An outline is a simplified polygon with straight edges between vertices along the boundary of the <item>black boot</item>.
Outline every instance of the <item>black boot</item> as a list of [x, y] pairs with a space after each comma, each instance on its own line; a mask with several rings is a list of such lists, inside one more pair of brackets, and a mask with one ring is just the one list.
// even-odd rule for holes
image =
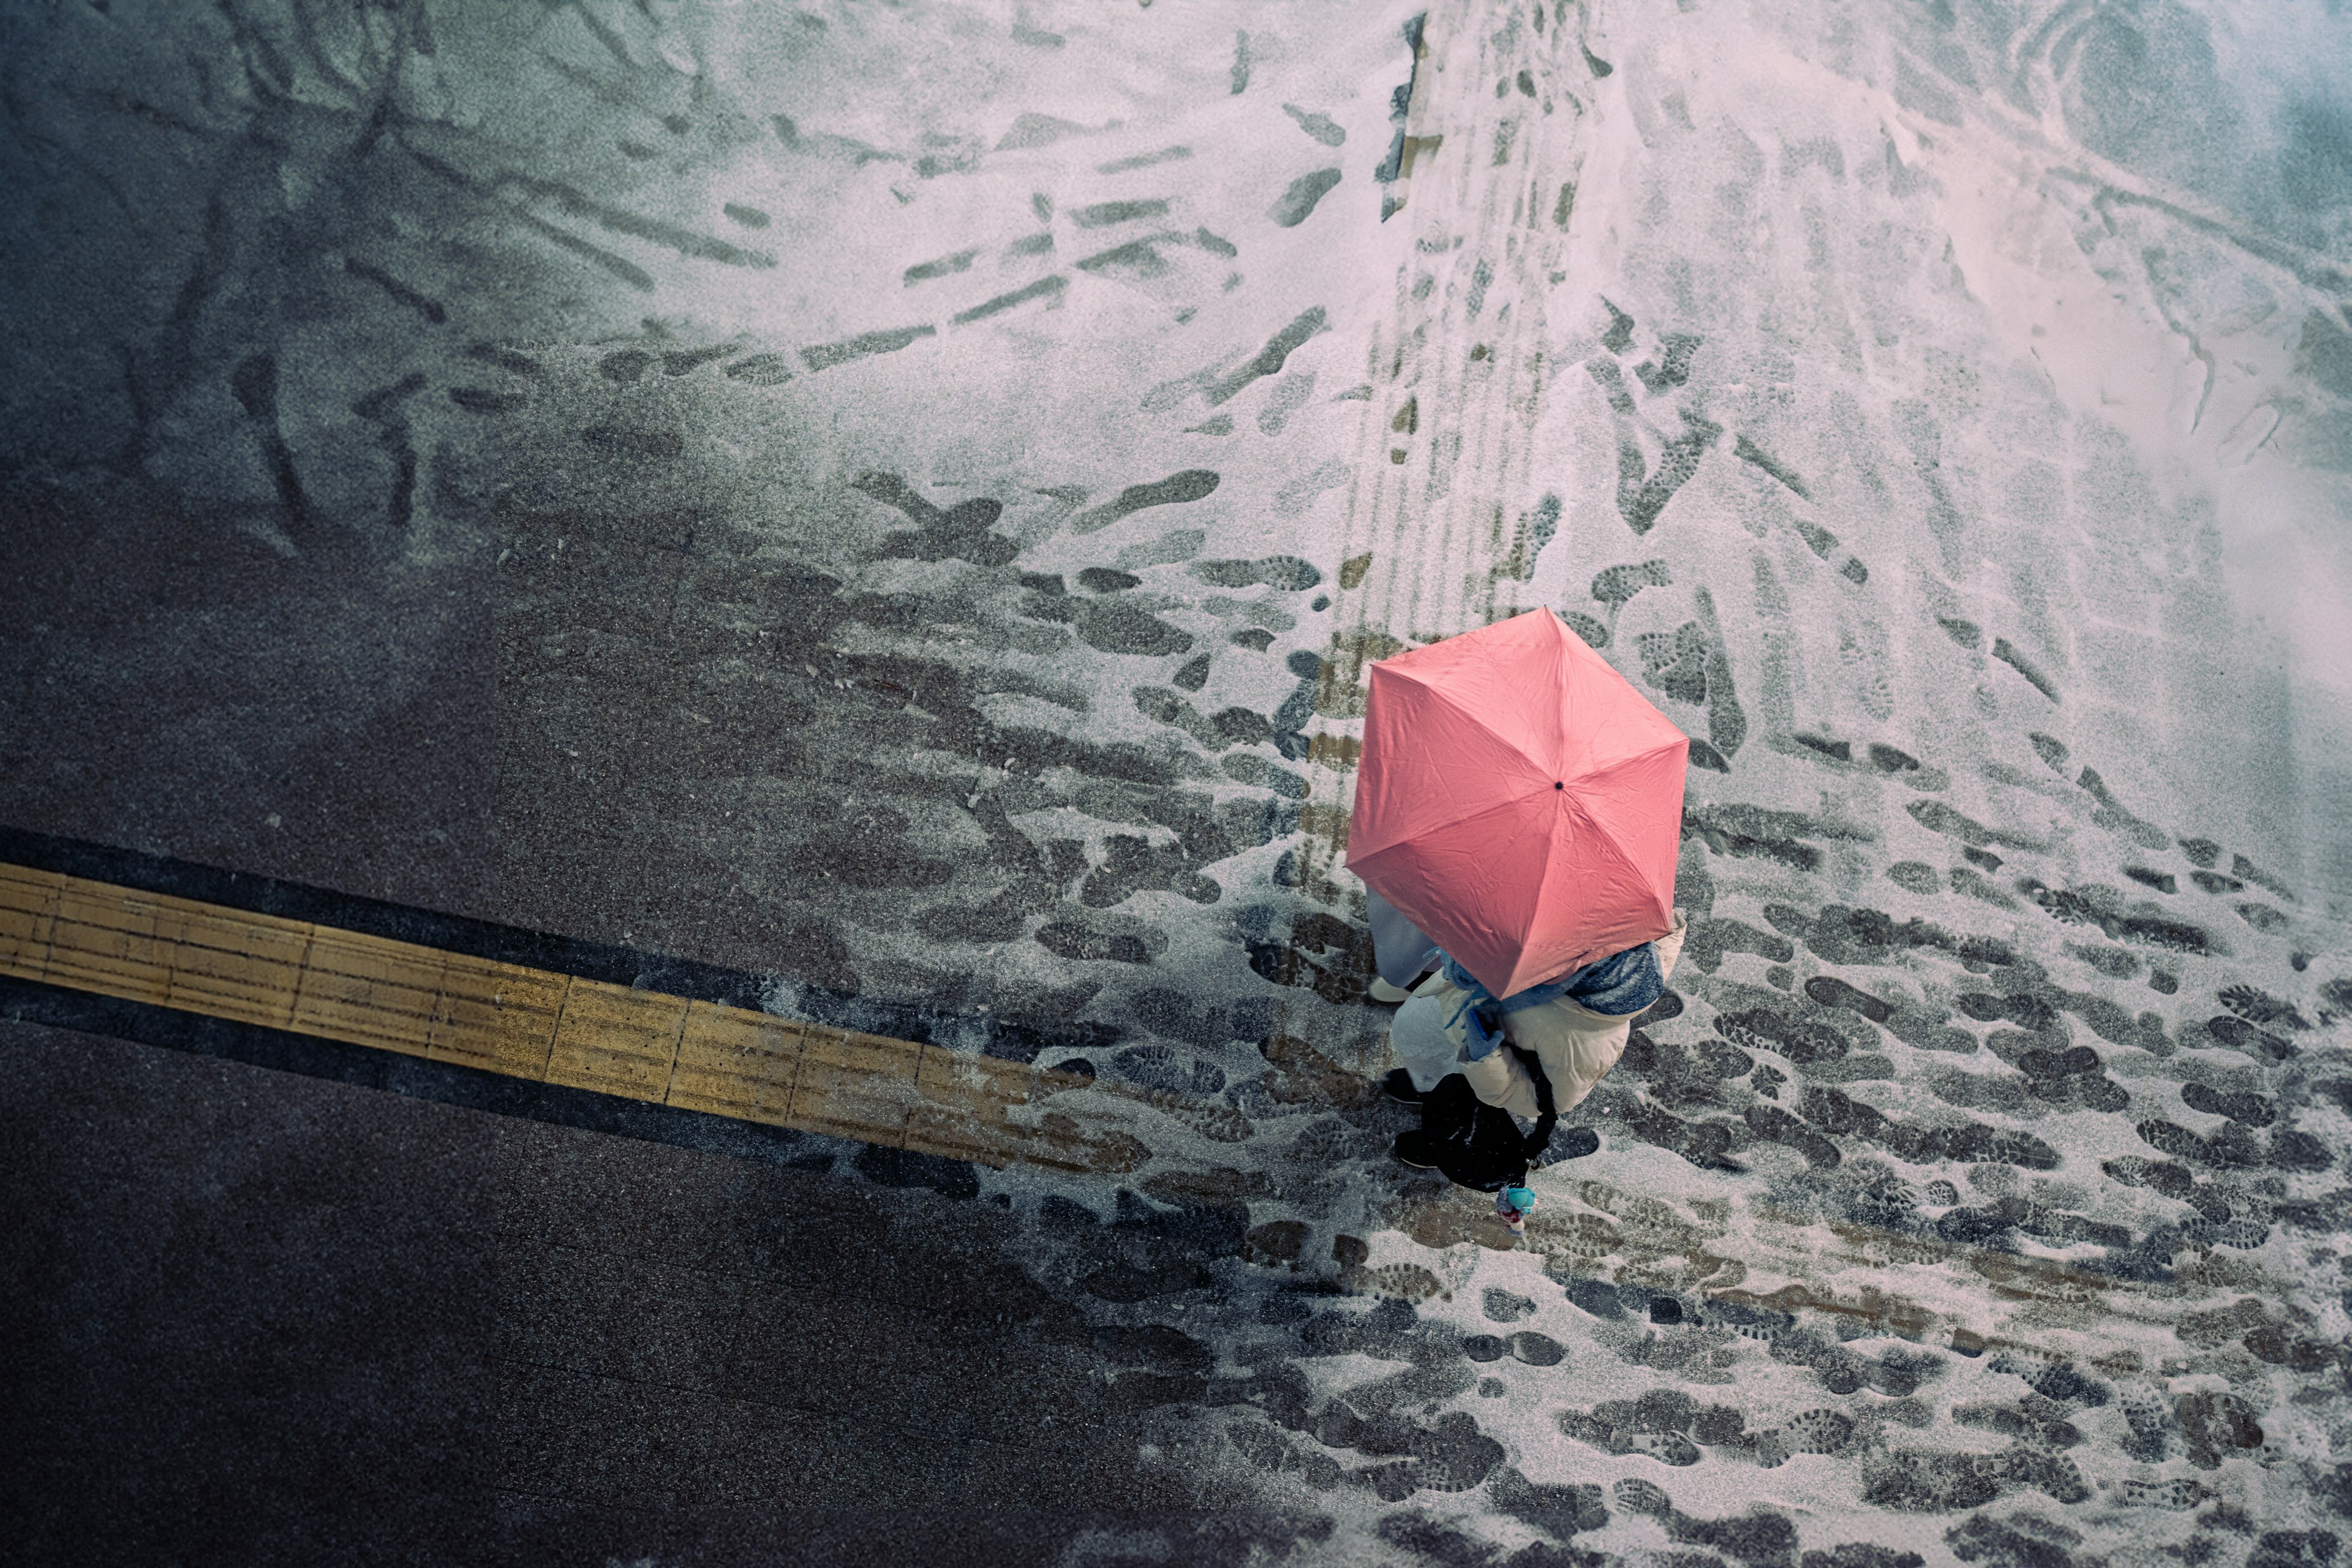
[[1423, 1095], [1413, 1084], [1411, 1075], [1406, 1069], [1401, 1068], [1390, 1070], [1382, 1083], [1382, 1092], [1391, 1100], [1405, 1105], [1419, 1106], [1423, 1102]]
[[1439, 1168], [1441, 1157], [1437, 1142], [1420, 1130], [1412, 1130], [1399, 1135], [1392, 1146], [1394, 1156], [1403, 1164], [1417, 1169], [1428, 1170]]
[[[1421, 1169], [1444, 1169], [1457, 1157], [1474, 1125], [1479, 1105], [1466, 1078], [1457, 1073], [1445, 1076], [1433, 1090], [1416, 1096], [1422, 1115], [1420, 1129], [1399, 1135], [1393, 1149], [1401, 1163]], [[1402, 1068], [1391, 1077], [1402, 1076]]]

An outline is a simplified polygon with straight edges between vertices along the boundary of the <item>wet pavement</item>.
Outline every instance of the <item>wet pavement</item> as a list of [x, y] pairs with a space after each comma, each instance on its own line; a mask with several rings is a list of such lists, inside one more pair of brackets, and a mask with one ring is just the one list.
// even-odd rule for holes
[[[30, 1347], [6, 1450], [25, 1560], [1407, 1562], [1841, 1568], [1924, 1563], [2327, 1563], [2345, 1531], [2352, 973], [2352, 642], [2340, 630], [2352, 371], [2345, 32], [2314, 9], [1474, 6], [1118, 9], [695, 5], [144, 8], [121, 3], [0, 24], [9, 90], [0, 824], [585, 944], [657, 988], [683, 964], [729, 972], [775, 1014], [1082, 1073], [1116, 1087], [1149, 1160], [1118, 1177], [911, 1163], [812, 1133], [746, 1152], [280, 1072], [28, 990], [8, 995], [9, 1317]], [[1364, 661], [1533, 606], [1551, 606], [1694, 738], [1678, 897], [1694, 923], [1674, 989], [1576, 1121], [1602, 1150], [1544, 1173], [1528, 1247], [1505, 1250], [1475, 1202], [1394, 1166], [1360, 896], [1341, 858]]]

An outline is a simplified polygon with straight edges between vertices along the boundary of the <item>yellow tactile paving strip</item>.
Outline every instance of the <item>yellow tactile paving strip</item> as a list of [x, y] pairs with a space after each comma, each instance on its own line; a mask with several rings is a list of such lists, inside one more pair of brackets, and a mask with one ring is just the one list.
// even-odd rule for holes
[[1035, 1109], [1051, 1095], [1091, 1087], [1086, 1078], [657, 993], [0, 863], [0, 975], [629, 1099], [989, 1164], [1124, 1173], [1150, 1157], [1132, 1136]]

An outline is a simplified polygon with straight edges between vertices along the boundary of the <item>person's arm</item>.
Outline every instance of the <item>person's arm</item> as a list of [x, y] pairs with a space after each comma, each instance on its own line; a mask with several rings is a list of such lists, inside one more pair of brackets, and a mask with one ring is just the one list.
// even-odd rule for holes
[[1480, 1100], [1527, 1120], [1538, 1116], [1539, 1108], [1533, 1079], [1514, 1052], [1499, 1048], [1483, 1058], [1463, 1064], [1459, 1067]]
[[[1507, 1018], [1507, 1029], [1515, 1042], [1535, 1052], [1551, 1082], [1557, 1109], [1565, 1111], [1582, 1100], [1622, 1057], [1635, 1015], [1613, 1016], [1597, 1013], [1566, 998]], [[1672, 930], [1654, 943], [1661, 977], [1669, 975], [1679, 957], [1687, 931], [1687, 919], [1677, 910]]]
[[1581, 1101], [1617, 1062], [1630, 1035], [1632, 1017], [1601, 1015], [1565, 998], [1513, 1016], [1518, 1027], [1515, 1041], [1536, 1054], [1551, 1083], [1556, 1108], [1564, 1112]]

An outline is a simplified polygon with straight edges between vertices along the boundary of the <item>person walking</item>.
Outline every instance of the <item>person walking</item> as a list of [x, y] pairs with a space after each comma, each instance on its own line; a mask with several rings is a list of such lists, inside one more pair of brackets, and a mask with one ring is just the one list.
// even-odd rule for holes
[[[1409, 988], [1389, 985], [1400, 1005], [1390, 1030], [1393, 1067], [1382, 1086], [1391, 1098], [1422, 1109], [1423, 1125], [1398, 1136], [1393, 1152], [1404, 1164], [1454, 1173], [1475, 1163], [1472, 1148], [1502, 1148], [1506, 1137], [1493, 1117], [1481, 1125], [1472, 1100], [1522, 1121], [1555, 1118], [1580, 1104], [1622, 1055], [1634, 1019], [1659, 1000], [1680, 954], [1687, 925], [1679, 910], [1668, 933], [1500, 999], [1431, 942], [1435, 966]], [[1598, 1137], [1586, 1128], [1554, 1141], [1548, 1126], [1543, 1140], [1526, 1140], [1528, 1158], [1580, 1156], [1598, 1148]], [[1374, 922], [1377, 962], [1384, 922], [1397, 946], [1402, 917], [1387, 905], [1387, 920]], [[1461, 1184], [1486, 1189], [1484, 1179]]]
[[[1581, 1102], [1622, 1055], [1634, 1018], [1657, 1001], [1680, 953], [1687, 921], [1672, 905], [1688, 740], [1549, 611], [1542, 609], [1373, 664], [1347, 864], [1366, 885], [1375, 950], [1374, 999], [1397, 1002], [1388, 1091], [1423, 1108], [1423, 1126], [1397, 1140], [1398, 1158], [1482, 1190], [1521, 1193], [1528, 1161], [1545, 1152], [1559, 1113]], [[1553, 1153], [1591, 1152], [1598, 1137], [1582, 1128]]]

